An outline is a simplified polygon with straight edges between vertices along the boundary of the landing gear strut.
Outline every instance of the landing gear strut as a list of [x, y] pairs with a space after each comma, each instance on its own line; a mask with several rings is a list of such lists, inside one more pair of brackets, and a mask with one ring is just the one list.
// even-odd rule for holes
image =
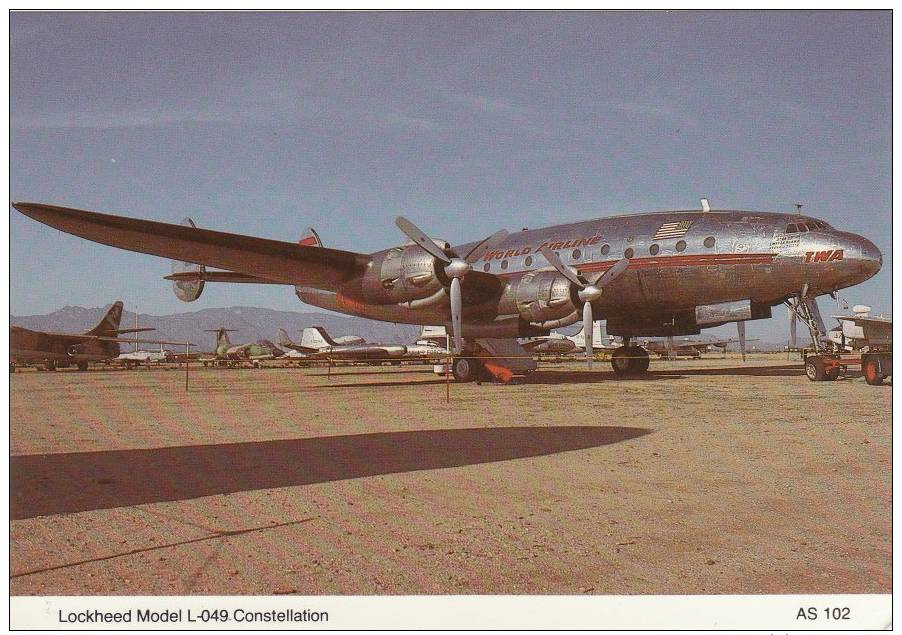
[[648, 353], [642, 346], [622, 346], [614, 350], [611, 359], [611, 364], [616, 375], [640, 375], [646, 373], [649, 367], [650, 362]]

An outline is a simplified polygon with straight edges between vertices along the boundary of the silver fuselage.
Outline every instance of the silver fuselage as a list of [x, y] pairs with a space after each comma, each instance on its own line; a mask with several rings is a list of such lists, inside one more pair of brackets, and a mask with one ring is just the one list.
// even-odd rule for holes
[[[862, 236], [835, 229], [816, 219], [790, 214], [740, 211], [669, 211], [616, 216], [513, 233], [474, 263], [472, 269], [493, 274], [504, 280], [504, 288], [493, 307], [464, 307], [464, 324], [492, 322], [517, 313], [514, 290], [523, 277], [553, 270], [539, 251], [545, 245], [586, 277], [599, 274], [621, 258], [630, 258], [630, 267], [604, 291], [603, 297], [592, 304], [596, 318], [615, 323], [634, 323], [648, 317], [654, 320], [703, 305], [749, 300], [761, 306], [774, 306], [804, 288], [814, 296], [857, 284], [873, 276], [881, 268], [882, 256], [874, 244]], [[367, 304], [354, 296], [353, 290], [335, 292], [296, 287], [296, 293], [302, 301], [334, 311], [381, 320], [419, 324], [446, 324], [449, 304], [446, 297], [420, 308], [399, 304]], [[455, 253], [466, 253], [474, 242], [452, 248]], [[630, 334], [657, 334], [639, 329]], [[665, 224], [678, 230], [661, 232]], [[679, 223], [689, 227], [680, 235]], [[374, 262], [384, 252], [373, 253]]]

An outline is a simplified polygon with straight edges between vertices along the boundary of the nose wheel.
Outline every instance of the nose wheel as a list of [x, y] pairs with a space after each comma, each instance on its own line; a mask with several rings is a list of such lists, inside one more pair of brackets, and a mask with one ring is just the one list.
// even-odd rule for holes
[[646, 373], [649, 367], [650, 361], [648, 352], [643, 347], [637, 346], [622, 346], [614, 350], [611, 359], [611, 363], [615, 374], [619, 376], [636, 375], [640, 375]]

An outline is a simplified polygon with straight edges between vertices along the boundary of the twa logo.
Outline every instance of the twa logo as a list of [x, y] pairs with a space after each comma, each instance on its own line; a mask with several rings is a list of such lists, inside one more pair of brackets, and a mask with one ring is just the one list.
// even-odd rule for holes
[[837, 249], [835, 250], [829, 250], [813, 252], [806, 252], [804, 263], [819, 262], [827, 262], [843, 260], [843, 249]]

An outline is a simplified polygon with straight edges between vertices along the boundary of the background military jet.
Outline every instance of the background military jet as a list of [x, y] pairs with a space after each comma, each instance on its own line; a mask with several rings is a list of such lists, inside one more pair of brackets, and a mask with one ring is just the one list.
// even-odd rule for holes
[[223, 327], [215, 329], [209, 329], [205, 331], [216, 333], [216, 342], [213, 356], [200, 359], [204, 366], [213, 365], [219, 365], [234, 366], [243, 361], [250, 361], [254, 367], [260, 367], [260, 362], [281, 357], [285, 354], [278, 346], [267, 340], [259, 340], [255, 342], [235, 345], [231, 343], [228, 333], [236, 330]]
[[115, 301], [97, 325], [83, 334], [38, 331], [16, 326], [10, 326], [10, 371], [14, 371], [17, 365], [32, 363], [43, 364], [47, 370], [67, 367], [73, 364], [80, 370], [87, 370], [90, 361], [107, 361], [117, 358], [120, 353], [119, 343], [143, 343], [179, 345], [185, 346], [185, 342], [177, 342], [131, 338], [123, 339], [120, 335], [156, 330], [150, 327], [119, 329], [123, 308], [123, 301]]

